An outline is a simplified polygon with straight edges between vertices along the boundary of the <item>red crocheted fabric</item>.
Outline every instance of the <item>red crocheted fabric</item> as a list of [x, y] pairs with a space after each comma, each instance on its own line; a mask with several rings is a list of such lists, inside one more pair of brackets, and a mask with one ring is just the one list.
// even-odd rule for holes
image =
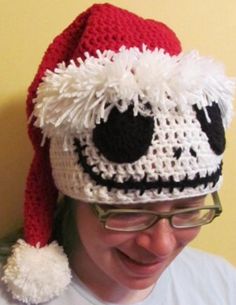
[[[162, 23], [151, 20], [146, 20], [127, 11], [113, 6], [109, 4], [95, 4], [90, 8], [75, 19], [73, 23], [58, 36], [54, 40], [47, 50], [40, 65], [37, 73], [29, 89], [27, 101], [27, 115], [30, 116], [34, 106], [32, 101], [36, 95], [37, 88], [47, 68], [53, 70], [61, 61], [67, 63], [72, 59], [83, 57], [85, 52], [96, 56], [96, 50], [109, 50], [118, 51], [121, 46], [142, 48], [143, 43], [150, 49], [159, 48], [165, 49], [169, 54], [174, 55], [180, 53], [181, 49], [180, 43], [174, 32]], [[43, 147], [40, 146], [42, 139], [41, 131], [33, 126], [33, 119], [29, 126], [28, 132], [34, 147], [35, 152], [35, 156], [28, 176], [25, 195], [25, 238], [28, 243], [34, 245], [40, 242], [40, 246], [47, 244], [51, 237], [53, 217], [57, 196], [57, 192], [53, 181], [48, 153], [48, 143]]]

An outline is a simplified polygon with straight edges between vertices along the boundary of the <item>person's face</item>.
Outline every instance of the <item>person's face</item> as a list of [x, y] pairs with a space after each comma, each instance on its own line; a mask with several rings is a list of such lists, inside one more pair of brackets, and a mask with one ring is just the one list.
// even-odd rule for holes
[[[175, 229], [171, 227], [167, 219], [163, 219], [147, 230], [139, 232], [118, 232], [106, 229], [102, 225], [91, 209], [89, 203], [78, 203], [76, 210], [76, 218], [77, 228], [80, 239], [80, 244], [78, 248], [77, 259], [81, 262], [80, 271], [86, 273], [86, 281], [93, 278], [94, 274], [102, 281], [107, 280], [108, 285], [115, 283], [123, 287], [130, 289], [144, 289], [154, 284], [165, 269], [188, 243], [194, 239], [199, 232], [200, 228], [182, 229]], [[171, 201], [160, 203], [145, 204], [144, 209], [153, 209], [160, 212], [169, 211], [180, 208], [200, 206], [204, 201], [204, 197]]]

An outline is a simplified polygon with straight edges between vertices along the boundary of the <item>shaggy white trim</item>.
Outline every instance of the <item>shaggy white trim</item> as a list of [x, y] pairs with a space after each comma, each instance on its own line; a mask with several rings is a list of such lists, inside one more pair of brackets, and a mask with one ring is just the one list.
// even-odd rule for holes
[[62, 293], [63, 291], [70, 282], [71, 278], [71, 272], [69, 266], [67, 257], [64, 252], [62, 247], [61, 247], [55, 242], [42, 248], [30, 246], [24, 240], [18, 240], [16, 244], [13, 248], [13, 254], [10, 256], [4, 269], [4, 275], [2, 279], [7, 285], [9, 291], [11, 291], [13, 298], [28, 304], [38, 304], [44, 302], [46, 302]]
[[[134, 116], [139, 112], [150, 116], [150, 110], [146, 110], [145, 103], [150, 103], [152, 107], [152, 115], [156, 115], [160, 111], [167, 111], [173, 107], [177, 107], [186, 113], [189, 109], [189, 105], [197, 104], [199, 108], [205, 107], [213, 102], [218, 102], [222, 115], [223, 123], [227, 127], [232, 115], [232, 99], [235, 81], [225, 76], [223, 66], [209, 58], [200, 56], [198, 52], [194, 51], [176, 56], [171, 56], [161, 49], [149, 50], [144, 46], [141, 51], [137, 48], [127, 49], [123, 47], [116, 53], [112, 51], [97, 52], [97, 58], [85, 53], [85, 61], [78, 57], [77, 62], [73, 61], [67, 66], [63, 63], [58, 64], [54, 71], [47, 70], [45, 75], [37, 90], [37, 96], [34, 101], [35, 105], [32, 115], [36, 117], [35, 126], [43, 129], [44, 137], [51, 137], [55, 135], [66, 135], [80, 132], [86, 128], [91, 129], [102, 119], [106, 121], [111, 110], [115, 105], [122, 113], [132, 103], [134, 107]], [[206, 117], [209, 118], [206, 112]]]

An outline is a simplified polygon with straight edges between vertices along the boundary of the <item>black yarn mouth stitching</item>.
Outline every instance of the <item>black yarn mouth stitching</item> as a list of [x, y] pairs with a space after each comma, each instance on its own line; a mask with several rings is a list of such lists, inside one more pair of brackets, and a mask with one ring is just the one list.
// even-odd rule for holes
[[221, 162], [218, 166], [217, 170], [211, 174], [207, 174], [205, 177], [201, 177], [198, 172], [193, 179], [189, 179], [187, 173], [183, 181], [175, 181], [172, 175], [168, 181], [163, 181], [160, 175], [157, 181], [148, 181], [146, 176], [140, 181], [136, 181], [131, 178], [123, 183], [108, 179], [104, 179], [98, 174], [93, 171], [93, 166], [86, 163], [87, 156], [84, 156], [82, 152], [87, 146], [87, 145], [82, 146], [78, 139], [74, 139], [74, 143], [76, 147], [74, 152], [77, 152], [79, 156], [79, 162], [82, 166], [85, 172], [95, 181], [97, 185], [106, 186], [109, 191], [114, 188], [116, 189], [123, 190], [127, 193], [130, 190], [136, 190], [140, 191], [140, 196], [147, 190], [153, 189], [158, 190], [159, 194], [163, 188], [167, 188], [172, 193], [174, 189], [179, 189], [180, 193], [186, 188], [195, 188], [198, 186], [202, 185], [206, 188], [209, 183], [213, 183], [213, 187], [216, 185], [222, 172], [222, 167], [223, 163]]

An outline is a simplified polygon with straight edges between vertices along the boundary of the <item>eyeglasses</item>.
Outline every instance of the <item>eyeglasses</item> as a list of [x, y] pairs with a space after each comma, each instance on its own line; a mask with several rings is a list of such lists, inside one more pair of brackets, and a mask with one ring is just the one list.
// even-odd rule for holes
[[142, 209], [131, 209], [121, 208], [103, 209], [101, 205], [95, 204], [91, 204], [92, 209], [99, 220], [103, 224], [106, 229], [117, 231], [126, 232], [133, 232], [146, 230], [155, 224], [162, 219], [167, 219], [172, 227], [176, 229], [185, 229], [199, 227], [207, 224], [213, 221], [214, 218], [219, 216], [222, 212], [222, 208], [219, 196], [217, 192], [213, 192], [211, 196], [213, 200], [214, 205], [204, 205], [206, 206], [188, 208], [178, 209], [172, 212], [164, 212], [160, 213], [155, 211]]

